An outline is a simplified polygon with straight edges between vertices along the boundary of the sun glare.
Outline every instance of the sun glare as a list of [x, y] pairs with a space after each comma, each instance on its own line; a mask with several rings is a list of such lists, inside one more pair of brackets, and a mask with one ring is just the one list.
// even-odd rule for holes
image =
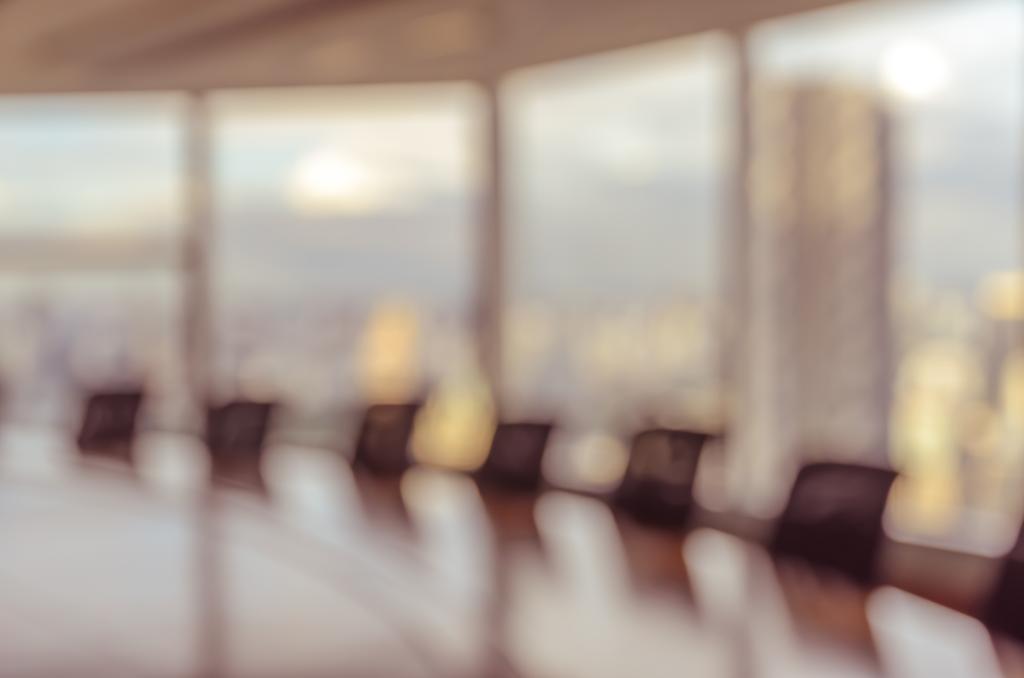
[[317, 150], [300, 159], [293, 170], [288, 187], [288, 199], [291, 206], [300, 213], [309, 216], [324, 216], [365, 213], [375, 211], [383, 205], [385, 194], [378, 178], [367, 165], [356, 158], [336, 149], [327, 148]]
[[946, 86], [948, 79], [948, 66], [940, 52], [927, 43], [909, 40], [891, 45], [882, 55], [880, 76], [884, 87], [897, 97], [912, 101], [920, 101], [934, 96]]

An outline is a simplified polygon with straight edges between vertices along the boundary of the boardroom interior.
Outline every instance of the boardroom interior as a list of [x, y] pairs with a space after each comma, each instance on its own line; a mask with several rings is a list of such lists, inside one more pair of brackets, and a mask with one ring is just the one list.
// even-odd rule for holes
[[[1007, 623], [995, 609], [1024, 595], [1010, 584], [1024, 512], [1024, 6], [1016, 0], [730, 0], [726, 2], [482, 0], [141, 0], [0, 0], [0, 512], [1, 598], [15, 601], [0, 623], [0, 675], [327, 676], [1024, 675], [1024, 617]], [[872, 525], [843, 523], [824, 537], [783, 540], [805, 470], [815, 464], [886, 470]], [[99, 395], [136, 393], [125, 440], [103, 438]], [[373, 435], [376, 407], [415, 406], [397, 453]], [[868, 503], [874, 489], [840, 479], [807, 504], [828, 522], [831, 502]], [[776, 557], [836, 538], [835, 550], [790, 572]], [[236, 405], [267, 405], [242, 431], [218, 419]], [[667, 434], [665, 468], [643, 456], [645, 433]], [[528, 422], [544, 430], [538, 449], [516, 428]], [[842, 575], [870, 549], [870, 570]]]

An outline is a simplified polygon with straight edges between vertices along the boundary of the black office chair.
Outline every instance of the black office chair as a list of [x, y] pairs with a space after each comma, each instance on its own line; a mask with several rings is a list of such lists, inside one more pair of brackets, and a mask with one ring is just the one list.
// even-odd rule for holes
[[982, 612], [982, 620], [992, 629], [1024, 642], [1024, 566], [1024, 527], [1022, 527], [1014, 547], [1003, 560], [994, 587]]
[[860, 583], [873, 582], [875, 565], [883, 536], [882, 519], [889, 493], [898, 473], [892, 469], [837, 462], [808, 463], [801, 468], [793, 485], [788, 502], [777, 525], [770, 549], [778, 555], [796, 558], [845, 575]]
[[416, 402], [396, 404], [375, 404], [368, 406], [364, 414], [357, 439], [352, 464], [355, 469], [363, 469], [377, 475], [398, 475], [404, 473], [412, 463], [409, 447], [420, 405]]
[[682, 527], [688, 519], [694, 504], [693, 491], [699, 461], [706, 442], [714, 436], [705, 432], [659, 428], [638, 432], [632, 439], [629, 461], [622, 482], [614, 494], [613, 503], [625, 513], [638, 521], [666, 527]]
[[211, 460], [211, 478], [214, 483], [239, 485], [263, 491], [265, 487], [260, 466], [272, 415], [277, 406], [272, 402], [236, 400], [222, 404], [210, 406], [207, 411], [205, 437]]
[[87, 397], [82, 420], [76, 440], [79, 449], [83, 454], [113, 458], [131, 464], [134, 457], [134, 442], [138, 416], [144, 397], [142, 391], [137, 389], [95, 392]]
[[515, 491], [536, 492], [542, 484], [542, 467], [544, 455], [553, 426], [551, 422], [501, 422], [496, 426], [488, 454], [482, 466], [474, 473], [474, 478], [483, 486]]

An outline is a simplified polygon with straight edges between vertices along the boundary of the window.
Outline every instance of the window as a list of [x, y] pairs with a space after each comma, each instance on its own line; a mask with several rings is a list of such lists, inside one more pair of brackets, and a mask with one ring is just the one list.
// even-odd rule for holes
[[522, 413], [553, 411], [565, 431], [551, 471], [564, 483], [615, 482], [624, 460], [618, 434], [648, 423], [689, 422], [715, 415], [719, 404], [718, 371], [717, 236], [724, 196], [720, 193], [729, 127], [730, 48], [723, 36], [705, 35], [530, 69], [511, 75], [503, 96], [509, 128], [508, 302], [505, 341], [505, 397], [510, 410]]
[[399, 400], [423, 394], [430, 385], [448, 394], [453, 384], [479, 384], [469, 318], [474, 300], [476, 250], [475, 151], [478, 95], [472, 85], [436, 84], [420, 86], [371, 86], [330, 89], [223, 92], [212, 99], [216, 150], [217, 235], [213, 250], [215, 341], [215, 383], [222, 396], [276, 397], [287, 403], [294, 417], [293, 433], [328, 430], [342, 407], [368, 401]]
[[78, 390], [107, 386], [115, 382], [143, 380], [154, 397], [148, 418], [153, 426], [174, 426], [186, 406], [180, 341], [179, 232], [181, 221], [180, 98], [170, 95], [9, 97], [0, 101], [0, 245], [0, 366], [6, 418], [23, 422], [72, 424], [80, 401]]
[[1024, 311], [1024, 277], [1020, 274], [1022, 86], [1024, 8], [1014, 0], [980, 0], [943, 3], [862, 3], [768, 24], [755, 34], [754, 68], [760, 80], [827, 79], [875, 87], [886, 100], [894, 128], [894, 256], [891, 285], [893, 371], [890, 428], [892, 461], [904, 474], [894, 492], [887, 521], [894, 534], [918, 538], [972, 537], [983, 549], [1012, 536], [1018, 523], [1024, 365], [1017, 343]]

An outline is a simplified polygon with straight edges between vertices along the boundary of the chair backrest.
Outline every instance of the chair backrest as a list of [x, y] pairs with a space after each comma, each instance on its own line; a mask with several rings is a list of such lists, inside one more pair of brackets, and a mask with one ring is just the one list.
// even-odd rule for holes
[[218, 465], [238, 463], [257, 463], [262, 455], [271, 417], [275, 407], [274, 403], [261, 401], [235, 400], [223, 404], [210, 406], [207, 411], [205, 438], [215, 469]]
[[541, 485], [543, 459], [553, 425], [549, 422], [501, 422], [496, 426], [488, 455], [475, 477], [485, 484], [515, 490], [536, 491]]
[[628, 464], [622, 481], [614, 496], [614, 503], [625, 512], [641, 521], [668, 526], [682, 526], [688, 518], [694, 503], [693, 489], [700, 457], [711, 434], [704, 432], [659, 428], [639, 432], [632, 439]]
[[77, 445], [84, 453], [110, 453], [130, 458], [138, 416], [143, 399], [142, 390], [124, 390], [95, 392], [87, 397], [81, 425], [77, 437]]
[[1011, 636], [1024, 642], [1024, 607], [1021, 603], [1024, 599], [1024, 527], [1022, 527], [1014, 547], [1001, 563], [994, 587], [982, 613], [982, 620], [993, 629]]
[[773, 551], [781, 555], [797, 557], [816, 565], [840, 572], [862, 583], [872, 582], [875, 563], [883, 535], [882, 519], [890, 490], [898, 474], [892, 469], [834, 462], [809, 463], [801, 468], [792, 487], [789, 499], [778, 523], [772, 545]]
[[380, 474], [401, 474], [412, 464], [409, 448], [417, 414], [420, 408], [419, 403], [403, 403], [399, 404], [374, 404], [367, 407], [358, 433], [352, 465]]

